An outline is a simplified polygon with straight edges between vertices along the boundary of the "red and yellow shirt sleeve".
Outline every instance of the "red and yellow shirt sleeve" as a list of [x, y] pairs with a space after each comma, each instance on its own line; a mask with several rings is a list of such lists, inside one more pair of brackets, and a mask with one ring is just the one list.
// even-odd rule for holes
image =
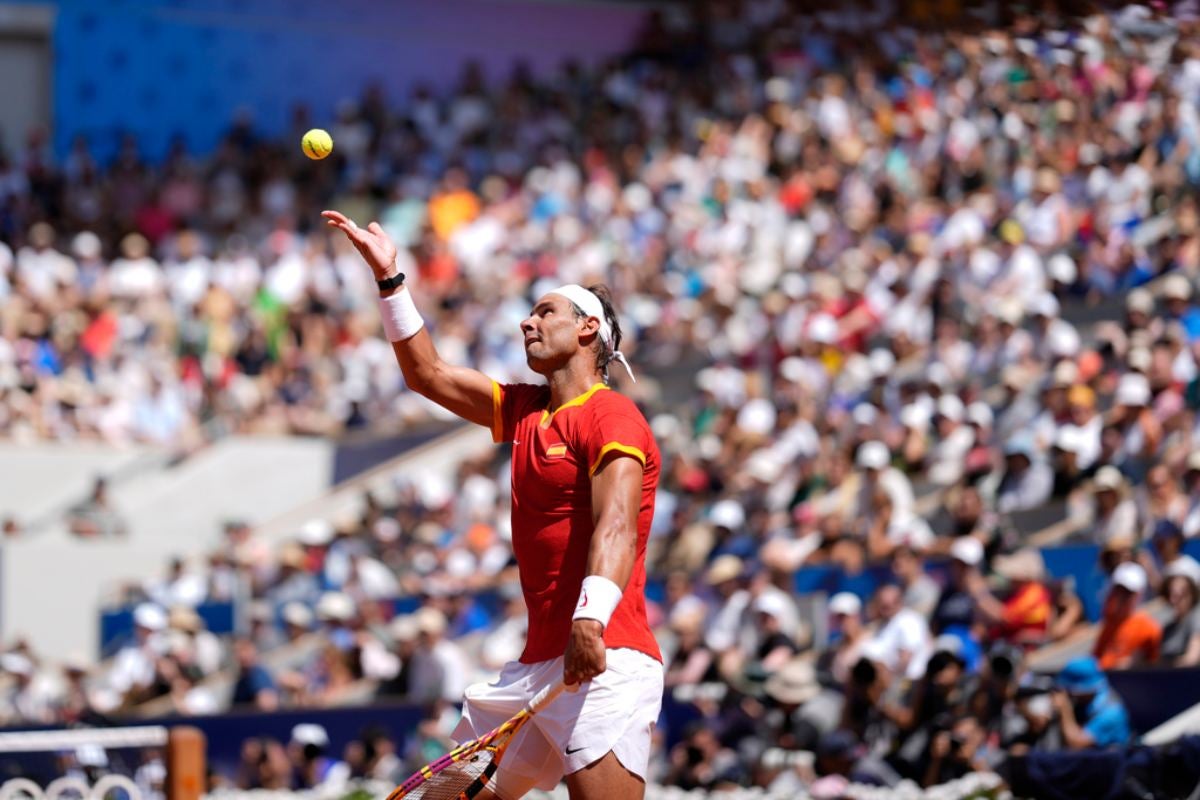
[[628, 409], [618, 402], [598, 401], [586, 420], [581, 443], [583, 452], [581, 460], [587, 465], [588, 477], [593, 476], [610, 458], [629, 457], [636, 459], [644, 468], [647, 463], [648, 453], [652, 452], [653, 446], [648, 427], [640, 414], [631, 413], [632, 406]]
[[492, 385], [493, 413], [491, 428], [493, 441], [497, 443], [512, 442], [515, 436], [515, 430], [518, 420], [538, 407], [544, 406], [548, 398], [548, 388], [527, 384], [501, 384], [493, 380]]

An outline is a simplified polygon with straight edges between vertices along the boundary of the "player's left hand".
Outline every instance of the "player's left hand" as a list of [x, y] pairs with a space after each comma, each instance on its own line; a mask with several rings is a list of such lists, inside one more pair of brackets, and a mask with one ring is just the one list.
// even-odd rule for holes
[[590, 680], [606, 670], [606, 652], [603, 637], [603, 627], [598, 621], [589, 619], [573, 620], [570, 636], [564, 656], [564, 683], [569, 686], [579, 684]]

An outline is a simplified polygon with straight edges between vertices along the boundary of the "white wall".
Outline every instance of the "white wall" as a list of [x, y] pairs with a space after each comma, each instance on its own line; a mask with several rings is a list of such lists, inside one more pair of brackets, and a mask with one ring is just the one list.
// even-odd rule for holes
[[[97, 651], [98, 603], [117, 583], [160, 575], [172, 555], [191, 557], [203, 554], [220, 536], [220, 522], [234, 515], [259, 524], [327, 492], [332, 468], [332, 443], [315, 439], [230, 438], [172, 469], [157, 469], [112, 486], [113, 505], [127, 518], [129, 535], [118, 540], [80, 541], [68, 534], [60, 521], [37, 533], [0, 544], [0, 642], [23, 635], [44, 655], [59, 659], [75, 651], [92, 657]], [[0, 446], [0, 501], [16, 512], [53, 507], [82, 496], [99, 469], [114, 469], [146, 454], [106, 448], [42, 445], [31, 448]]]

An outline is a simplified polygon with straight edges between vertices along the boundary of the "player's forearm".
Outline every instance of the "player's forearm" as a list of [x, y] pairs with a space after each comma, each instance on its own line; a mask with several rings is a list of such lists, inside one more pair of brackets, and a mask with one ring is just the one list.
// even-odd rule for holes
[[597, 527], [593, 534], [587, 566], [587, 575], [594, 575], [606, 578], [624, 590], [631, 575], [636, 556], [636, 529], [619, 521], [615, 521], [603, 527]]

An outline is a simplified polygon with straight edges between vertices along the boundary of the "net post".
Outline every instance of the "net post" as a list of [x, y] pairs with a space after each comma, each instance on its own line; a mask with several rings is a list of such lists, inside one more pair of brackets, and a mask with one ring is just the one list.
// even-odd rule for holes
[[166, 796], [167, 800], [199, 800], [206, 788], [206, 742], [204, 734], [200, 729], [189, 726], [177, 726], [170, 730], [167, 747], [167, 775]]

